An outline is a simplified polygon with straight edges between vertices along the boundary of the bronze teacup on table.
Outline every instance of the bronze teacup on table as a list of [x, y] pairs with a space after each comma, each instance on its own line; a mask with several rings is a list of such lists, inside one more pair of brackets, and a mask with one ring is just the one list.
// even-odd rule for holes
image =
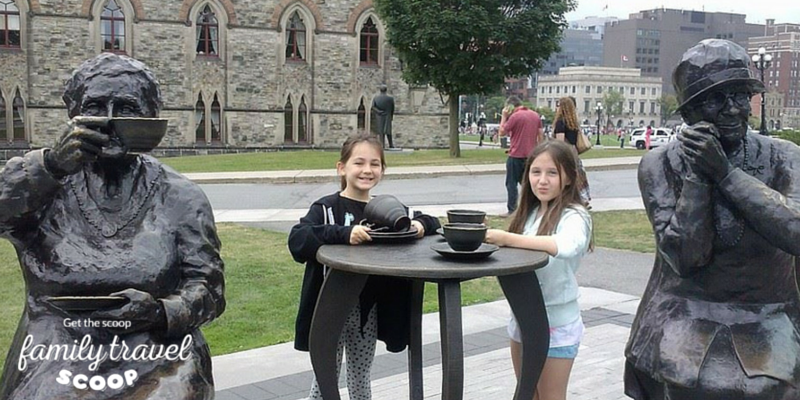
[[378, 195], [371, 199], [364, 208], [364, 216], [367, 221], [377, 228], [384, 227], [389, 227], [390, 230], [397, 232], [405, 231], [409, 229], [411, 225], [411, 220], [408, 215], [405, 205], [392, 195]]

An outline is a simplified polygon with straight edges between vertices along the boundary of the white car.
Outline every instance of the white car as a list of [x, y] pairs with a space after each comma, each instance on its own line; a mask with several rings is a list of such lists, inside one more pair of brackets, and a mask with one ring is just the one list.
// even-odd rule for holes
[[[675, 139], [675, 135], [670, 128], [654, 128], [652, 135], [651, 133], [650, 147], [653, 148], [665, 145]], [[629, 144], [636, 147], [638, 149], [645, 149], [646, 142], [645, 133], [647, 128], [636, 128], [630, 135]]]

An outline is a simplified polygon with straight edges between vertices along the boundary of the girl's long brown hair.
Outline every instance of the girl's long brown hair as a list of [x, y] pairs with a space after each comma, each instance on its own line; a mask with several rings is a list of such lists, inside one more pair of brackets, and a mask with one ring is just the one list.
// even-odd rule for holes
[[567, 130], [574, 131], [579, 130], [580, 126], [578, 122], [576, 110], [576, 106], [573, 99], [568, 96], [566, 96], [559, 99], [558, 102], [559, 106], [557, 108], [555, 116], [552, 125], [554, 133], [557, 121], [563, 121]]
[[[540, 206], [541, 202], [533, 193], [529, 176], [529, 172], [533, 161], [539, 156], [547, 152], [553, 160], [561, 178], [562, 191], [559, 197], [551, 200], [538, 228], [537, 235], [550, 235], [554, 233], [565, 208], [580, 205], [587, 206], [581, 199], [579, 187], [582, 187], [582, 178], [578, 171], [578, 165], [577, 156], [570, 145], [563, 141], [553, 140], [543, 142], [535, 148], [527, 159], [524, 171], [519, 205], [511, 219], [508, 231], [513, 233], [522, 234], [526, 223], [534, 208]], [[589, 248], [593, 250], [593, 238], [590, 242]], [[570, 184], [564, 184], [567, 180]]]
[[[384, 172], [386, 168], [386, 163], [385, 156], [382, 144], [376, 136], [362, 131], [361, 133], [351, 136], [344, 142], [341, 150], [339, 162], [345, 164], [351, 158], [354, 147], [360, 143], [367, 143], [373, 146], [379, 153], [381, 161], [381, 168]], [[341, 190], [345, 190], [347, 185], [346, 177], [342, 176], [340, 182]]]

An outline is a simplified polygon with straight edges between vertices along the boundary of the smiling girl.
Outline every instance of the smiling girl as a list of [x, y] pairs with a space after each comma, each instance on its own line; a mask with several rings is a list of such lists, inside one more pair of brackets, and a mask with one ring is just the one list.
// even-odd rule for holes
[[[576, 153], [564, 141], [548, 141], [535, 148], [527, 160], [522, 185], [520, 204], [511, 221], [508, 231], [493, 229], [487, 231], [486, 242], [498, 245], [542, 251], [549, 254], [548, 265], [536, 271], [540, 283], [550, 325], [550, 350], [536, 390], [535, 400], [562, 400], [566, 398], [568, 380], [584, 329], [577, 300], [578, 296], [578, 287], [575, 275], [584, 254], [592, 248], [592, 221], [581, 200], [579, 189], [581, 185]], [[508, 329], [511, 340], [510, 345], [513, 366], [518, 379], [522, 352], [520, 333], [516, 319], [512, 313]]]
[[[371, 240], [369, 227], [357, 224], [363, 217], [365, 207], [371, 198], [370, 191], [381, 181], [386, 165], [382, 145], [375, 136], [364, 134], [348, 138], [342, 147], [340, 160], [335, 165], [341, 180], [341, 191], [324, 197], [314, 202], [306, 215], [291, 230], [288, 241], [290, 251], [295, 261], [306, 264], [299, 309], [296, 321], [295, 348], [302, 351], [308, 351], [310, 326], [315, 307], [327, 268], [316, 260], [316, 252], [323, 244], [340, 244], [361, 245]], [[371, 400], [370, 372], [377, 339], [384, 341], [389, 351], [396, 352], [402, 351], [408, 343], [408, 308], [410, 292], [410, 282], [390, 277], [371, 276], [360, 296], [359, 304], [351, 311], [340, 337], [337, 356], [340, 365], [343, 350], [347, 352], [347, 383], [350, 399], [357, 400]], [[412, 226], [418, 230], [417, 237], [434, 234], [439, 225], [438, 219], [427, 215], [417, 215], [412, 221]], [[322, 399], [316, 380], [314, 380], [308, 399]]]

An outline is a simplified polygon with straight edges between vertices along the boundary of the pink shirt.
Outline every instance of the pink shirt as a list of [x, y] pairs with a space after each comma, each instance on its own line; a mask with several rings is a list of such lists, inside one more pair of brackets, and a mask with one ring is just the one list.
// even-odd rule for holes
[[542, 124], [540, 116], [535, 112], [523, 106], [516, 109], [506, 122], [504, 126], [504, 130], [510, 139], [510, 148], [508, 153], [509, 157], [520, 158], [526, 158], [538, 143], [539, 132], [542, 128]]

